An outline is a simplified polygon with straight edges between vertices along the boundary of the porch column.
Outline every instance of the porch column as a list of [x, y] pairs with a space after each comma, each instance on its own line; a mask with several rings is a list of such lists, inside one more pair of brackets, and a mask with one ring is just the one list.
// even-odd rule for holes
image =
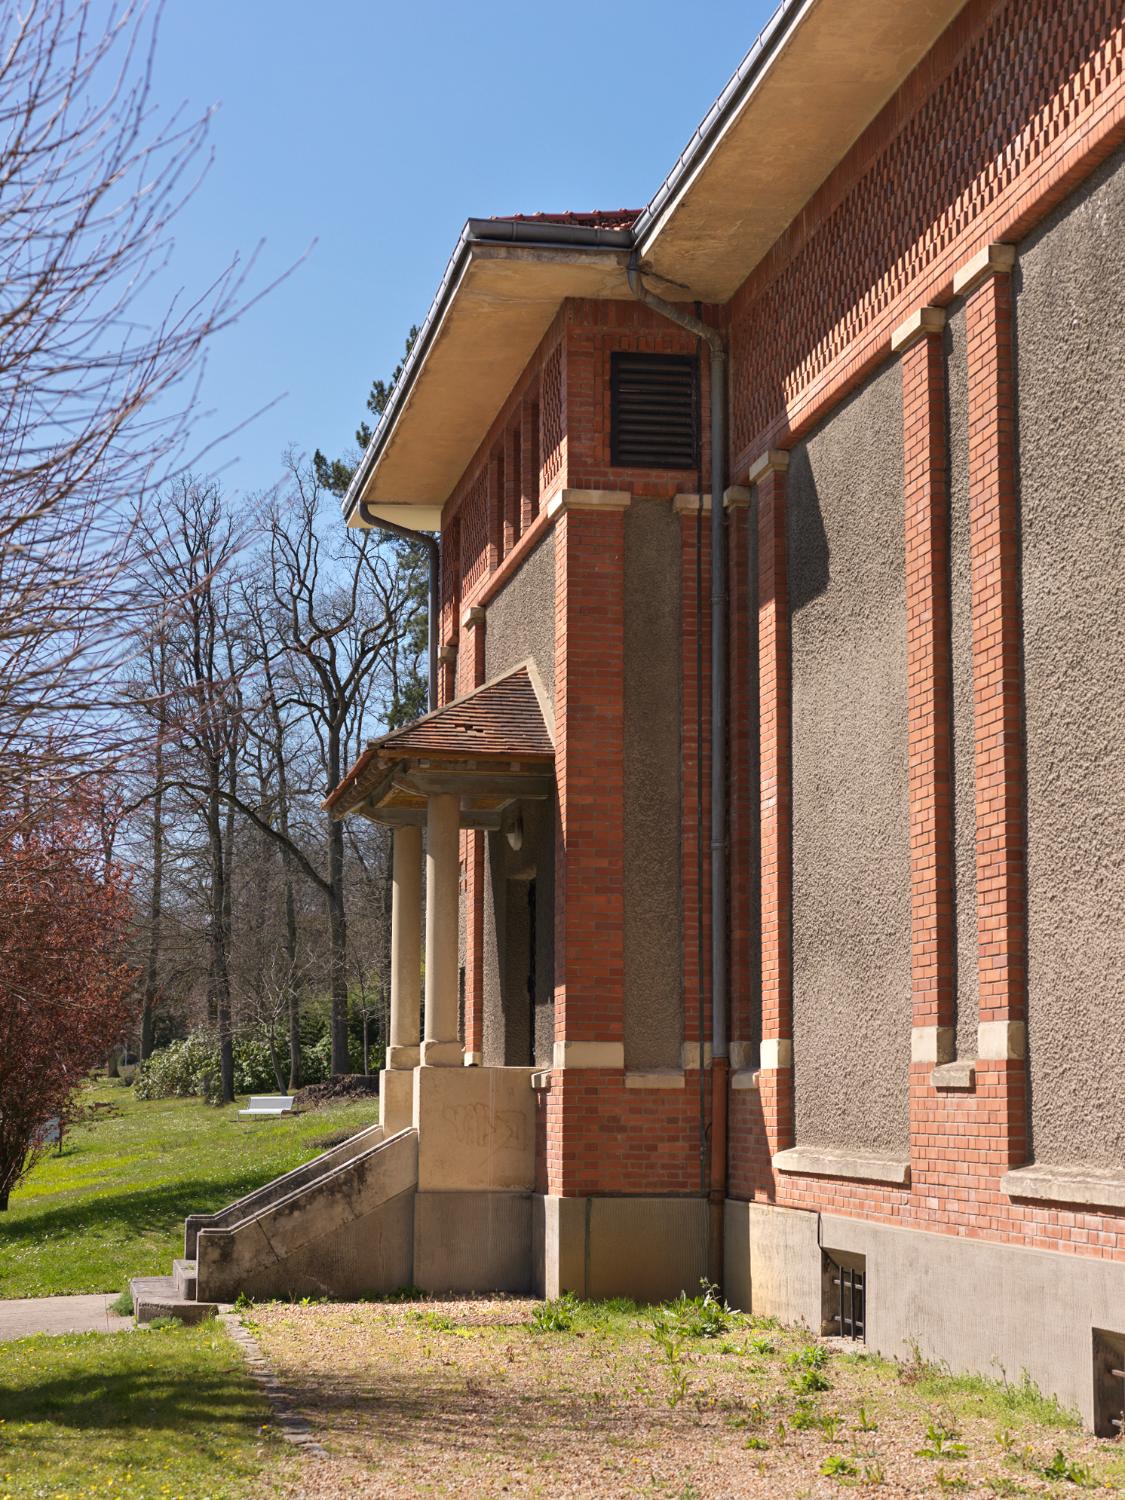
[[427, 919], [426, 926], [425, 1035], [422, 1047], [422, 1065], [462, 1065], [462, 1049], [458, 1036], [458, 907], [459, 885], [459, 796], [445, 793], [428, 797], [426, 864]]
[[389, 1043], [386, 1066], [393, 1069], [410, 1069], [419, 1063], [419, 1023], [421, 971], [421, 869], [422, 835], [420, 826], [395, 826], [393, 833], [391, 965]]

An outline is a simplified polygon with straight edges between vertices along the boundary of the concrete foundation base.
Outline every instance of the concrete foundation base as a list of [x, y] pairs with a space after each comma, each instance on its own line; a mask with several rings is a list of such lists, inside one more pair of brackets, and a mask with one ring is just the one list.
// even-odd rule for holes
[[955, 1370], [1017, 1381], [1025, 1371], [1033, 1382], [1092, 1425], [1095, 1419], [1094, 1329], [1125, 1332], [1125, 1264], [876, 1224], [809, 1212], [729, 1201], [726, 1206], [726, 1297], [735, 1306], [821, 1331], [828, 1305], [822, 1281], [826, 1255], [843, 1264], [861, 1265], [866, 1275], [866, 1345], [890, 1357], [908, 1357], [916, 1345], [923, 1356]]
[[659, 1301], [681, 1294], [696, 1295], [708, 1268], [708, 1203], [701, 1198], [567, 1197], [537, 1196], [533, 1203], [533, 1256], [536, 1270], [534, 1290], [549, 1298], [567, 1291], [592, 1299], [626, 1296], [641, 1301]]
[[415, 1196], [413, 1244], [415, 1284], [431, 1292], [483, 1293], [488, 1292], [529, 1293], [533, 1290], [532, 1257], [532, 1201], [530, 1193], [506, 1192], [420, 1192]]

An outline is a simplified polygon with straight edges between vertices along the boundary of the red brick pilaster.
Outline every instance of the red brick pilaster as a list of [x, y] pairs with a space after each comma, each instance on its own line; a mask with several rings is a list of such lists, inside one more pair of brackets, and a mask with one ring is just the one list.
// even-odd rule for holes
[[912, 975], [913, 1027], [925, 1030], [933, 1044], [928, 1063], [947, 1060], [954, 1026], [951, 759], [950, 711], [951, 673], [949, 630], [949, 527], [943, 331], [945, 318], [943, 311], [927, 307], [895, 340], [902, 352], [908, 712], [908, 771], [912, 901]]
[[607, 1159], [604, 1115], [620, 1085], [624, 1039], [624, 963], [621, 864], [624, 810], [624, 534], [623, 495], [619, 507], [565, 508], [556, 523], [556, 676], [555, 695], [558, 822], [555, 880], [555, 1074], [548, 1106], [547, 1173], [552, 1194], [592, 1190], [617, 1168]]
[[1011, 1167], [1025, 1162], [1027, 1150], [1026, 1021], [1026, 921], [1018, 513], [1015, 470], [1011, 268], [1015, 256], [1009, 246], [995, 246], [955, 282], [955, 290], [967, 292], [966, 319], [969, 398], [969, 472], [975, 746], [977, 885], [979, 961], [979, 1086], [996, 1096], [998, 1131], [992, 1158], [995, 1165]]
[[951, 1140], [956, 1139], [958, 1105], [936, 1100], [933, 1067], [952, 1060], [954, 1031], [953, 819], [951, 777], [951, 677], [948, 487], [945, 390], [944, 311], [925, 306], [892, 337], [892, 347], [902, 355], [909, 816], [911, 875], [912, 1007], [910, 1102], [911, 1169], [917, 1182], [945, 1168]]
[[759, 681], [761, 897], [761, 1066], [758, 1077], [764, 1130], [770, 1155], [794, 1144], [794, 1109], [792, 1072], [791, 835], [791, 720], [790, 631], [787, 568], [786, 474], [788, 454], [769, 452], [750, 472], [758, 487], [759, 557]]

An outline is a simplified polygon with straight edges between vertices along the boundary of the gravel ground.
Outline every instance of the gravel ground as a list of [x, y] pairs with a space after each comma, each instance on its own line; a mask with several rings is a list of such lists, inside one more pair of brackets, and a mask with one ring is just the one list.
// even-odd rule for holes
[[862, 1346], [823, 1340], [737, 1316], [711, 1337], [691, 1336], [674, 1313], [657, 1339], [651, 1310], [582, 1304], [563, 1310], [569, 1329], [535, 1331], [536, 1302], [493, 1298], [376, 1304], [260, 1305], [241, 1315], [329, 1456], [303, 1460], [289, 1497], [412, 1495], [598, 1497], [645, 1495], [701, 1500], [730, 1496], [832, 1496], [847, 1488], [889, 1496], [931, 1496], [943, 1493], [1076, 1495], [1084, 1487], [1125, 1492], [1125, 1448], [1095, 1440], [1032, 1389], [952, 1377], [925, 1365], [898, 1366], [862, 1352]]

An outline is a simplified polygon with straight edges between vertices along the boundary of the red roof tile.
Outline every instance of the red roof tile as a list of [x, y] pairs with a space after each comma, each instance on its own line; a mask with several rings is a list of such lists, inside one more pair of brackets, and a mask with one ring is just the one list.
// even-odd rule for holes
[[528, 664], [524, 663], [509, 673], [411, 723], [370, 743], [323, 804], [340, 815], [359, 803], [395, 762], [420, 759], [546, 762], [553, 760], [554, 744]]
[[569, 211], [558, 213], [541, 212], [532, 214], [495, 215], [491, 217], [498, 221], [530, 222], [564, 224], [614, 230], [623, 230], [631, 228], [643, 210], [639, 209], [620, 209], [583, 212]]

